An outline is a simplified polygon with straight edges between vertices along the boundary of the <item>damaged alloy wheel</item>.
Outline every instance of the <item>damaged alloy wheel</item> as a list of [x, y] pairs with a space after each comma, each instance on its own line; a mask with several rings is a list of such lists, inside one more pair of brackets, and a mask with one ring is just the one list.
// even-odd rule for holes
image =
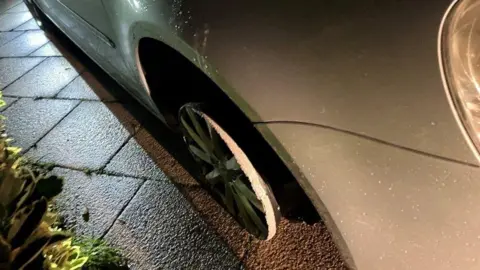
[[178, 113], [185, 141], [190, 152], [196, 161], [200, 165], [203, 176], [202, 183], [225, 209], [250, 233], [260, 239], [270, 240], [275, 234], [280, 217], [279, 207], [271, 189], [257, 171], [245, 153], [222, 127], [203, 111], [201, 105], [189, 103], [183, 106]]

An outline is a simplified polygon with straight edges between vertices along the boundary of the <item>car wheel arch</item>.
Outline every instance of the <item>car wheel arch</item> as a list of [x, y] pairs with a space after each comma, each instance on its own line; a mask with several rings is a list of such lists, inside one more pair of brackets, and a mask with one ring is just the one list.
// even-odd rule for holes
[[[261, 120], [255, 112], [227, 83], [218, 72], [211, 72], [212, 66], [205, 61], [202, 56], [187, 44], [177, 38], [169, 35], [163, 36], [157, 32], [147, 32], [148, 27], [137, 25], [136, 29], [142, 29], [131, 36], [135, 39], [132, 43], [135, 51], [135, 61], [140, 78], [150, 95], [153, 101], [164, 98], [169, 95], [164, 91], [156, 92], [159, 89], [150, 89], [148, 78], [144, 75], [151, 72], [148, 66], [142, 60], [147, 55], [150, 60], [156, 58], [147, 51], [149, 46], [155, 43], [159, 52], [155, 53], [157, 57], [170, 53], [174, 55], [174, 58], [194, 67], [194, 72], [201, 72], [205, 79], [216, 89], [206, 95], [208, 100], [213, 100], [218, 104], [223, 103], [220, 110], [211, 112], [214, 118], [220, 122], [239, 143], [244, 148], [247, 140], [252, 140], [255, 142], [260, 142], [271, 151], [268, 155], [274, 155], [279, 159], [274, 162], [281, 162], [281, 166], [285, 167], [290, 173], [290, 169], [277, 154], [276, 150], [269, 141], [269, 137], [265, 137], [262, 131], [257, 129], [253, 123], [261, 122]], [[249, 130], [247, 132], [240, 131], [228, 123], [227, 119], [223, 119], [220, 112], [227, 108], [232, 112], [237, 121], [240, 117], [241, 126]], [[172, 106], [179, 109], [183, 102], [199, 102], [203, 101], [203, 95], [199, 96], [186, 94], [184, 100]], [[254, 133], [253, 138], [241, 139], [244, 133]], [[252, 149], [248, 147], [244, 150], [248, 154], [252, 153]], [[156, 62], [161, 65], [168, 65], [170, 58], [163, 63]], [[299, 183], [298, 179], [292, 175], [294, 182]], [[205, 63], [209, 69], [202, 67]], [[311, 196], [308, 197], [309, 201], [311, 201]]]

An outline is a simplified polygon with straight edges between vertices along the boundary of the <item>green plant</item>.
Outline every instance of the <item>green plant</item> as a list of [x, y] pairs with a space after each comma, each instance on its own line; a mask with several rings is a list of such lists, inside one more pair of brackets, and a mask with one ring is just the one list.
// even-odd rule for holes
[[127, 263], [124, 257], [120, 254], [119, 250], [114, 248], [110, 246], [104, 241], [100, 239], [96, 239], [84, 237], [77, 237], [73, 237], [73, 244], [80, 247], [81, 253], [88, 257], [88, 261], [84, 264], [84, 269], [96, 270], [99, 269], [128, 269]]
[[88, 256], [84, 256], [81, 251], [79, 246], [72, 246], [72, 239], [67, 240], [62, 242], [57, 243], [46, 248], [43, 253], [45, 258], [43, 266], [46, 269], [57, 270], [70, 270], [81, 269], [89, 259]]
[[[43, 167], [33, 167], [23, 160], [20, 154], [20, 148], [10, 146], [11, 139], [7, 137], [4, 124], [4, 118], [0, 115], [0, 269], [55, 269], [46, 258], [45, 253], [48, 249], [52, 253], [54, 247], [68, 245], [69, 235], [51, 228], [57, 221], [57, 217], [51, 210], [49, 204], [53, 198], [61, 192], [63, 185], [63, 179], [48, 174]], [[5, 105], [0, 92], [0, 107]], [[57, 253], [47, 258], [58, 260]], [[70, 268], [56, 268], [60, 269], [72, 269]]]
[[2, 121], [0, 133], [0, 269], [25, 269], [37, 265], [43, 260], [42, 251], [49, 246], [67, 239], [68, 235], [50, 230], [51, 217], [48, 213], [48, 202], [62, 191], [63, 179], [53, 176], [48, 176], [26, 166], [19, 154], [21, 149], [9, 146], [10, 140], [6, 137], [4, 126]]
[[[23, 159], [20, 154], [22, 149], [10, 146], [11, 139], [5, 134], [4, 117], [0, 115], [0, 270], [35, 269], [60, 270], [89, 269], [127, 269], [125, 260], [116, 249], [109, 247], [103, 240], [73, 237], [61, 230], [63, 224], [56, 212], [52, 199], [60, 193], [63, 187], [63, 179], [50, 173], [56, 164], [32, 164]], [[5, 105], [0, 92], [0, 107]], [[94, 171], [86, 171], [88, 175]]]

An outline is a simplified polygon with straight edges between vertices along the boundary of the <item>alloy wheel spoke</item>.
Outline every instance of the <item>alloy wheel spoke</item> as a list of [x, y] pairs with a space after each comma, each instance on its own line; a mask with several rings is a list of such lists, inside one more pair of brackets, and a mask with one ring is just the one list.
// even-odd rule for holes
[[220, 176], [221, 175], [219, 170], [216, 168], [215, 167], [212, 171], [207, 174], [206, 175], [207, 180], [212, 180]]
[[209, 133], [210, 137], [213, 147], [213, 149], [216, 155], [221, 158], [225, 156], [225, 154], [223, 150], [220, 136], [218, 134], [212, 126], [207, 122], [207, 126], [209, 130]]
[[246, 227], [250, 230], [254, 229], [255, 230], [256, 230], [256, 226], [252, 222], [250, 219], [244, 204], [243, 203], [240, 196], [234, 191], [233, 193], [235, 197], [235, 202], [237, 206], [239, 213], [239, 215], [238, 215], [243, 222]]
[[236, 215], [235, 210], [234, 203], [235, 205], [234, 198], [234, 193], [231, 183], [226, 183], [225, 186], [225, 204], [227, 208], [227, 209], [232, 215]]
[[181, 121], [189, 136], [190, 137], [196, 142], [198, 146], [204, 150], [206, 152], [208, 152], [208, 149], [201, 139], [190, 126], [185, 120], [182, 116], [181, 118]]
[[196, 131], [196, 133], [203, 142], [207, 148], [209, 152], [212, 152], [212, 148], [213, 148], [210, 141], [204, 131], [204, 130], [201, 125], [198, 121], [198, 119], [192, 110], [188, 109], [187, 108], [187, 113]]
[[230, 159], [225, 162], [225, 165], [226, 169], [230, 170], [237, 171], [241, 169], [240, 166], [237, 161], [235, 157], [231, 157]]
[[252, 205], [256, 207], [259, 211], [264, 212], [263, 206], [262, 205], [260, 201], [252, 190], [247, 187], [241, 180], [239, 176], [235, 182], [234, 180], [234, 184], [237, 189], [239, 193], [243, 194]]
[[199, 158], [205, 162], [211, 165], [213, 165], [213, 162], [208, 154], [204, 152], [200, 149], [195, 146], [191, 145], [190, 144], [189, 148], [192, 153]]
[[248, 216], [254, 223], [257, 228], [261, 230], [262, 233], [266, 233], [268, 229], [267, 229], [265, 225], [255, 211], [252, 206], [244, 195], [240, 193], [236, 193], [238, 194], [238, 197], [243, 205]]

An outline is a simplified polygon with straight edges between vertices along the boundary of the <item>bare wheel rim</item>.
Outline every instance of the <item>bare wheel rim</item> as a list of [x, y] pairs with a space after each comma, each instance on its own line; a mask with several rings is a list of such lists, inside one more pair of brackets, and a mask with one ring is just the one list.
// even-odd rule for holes
[[269, 240], [275, 235], [280, 216], [279, 207], [269, 186], [262, 178], [243, 151], [229, 135], [210, 117], [204, 113], [194, 104], [187, 104], [180, 109], [179, 116], [185, 140], [191, 154], [201, 167], [203, 176], [202, 182], [218, 200], [222, 205], [248, 232], [261, 239]]

